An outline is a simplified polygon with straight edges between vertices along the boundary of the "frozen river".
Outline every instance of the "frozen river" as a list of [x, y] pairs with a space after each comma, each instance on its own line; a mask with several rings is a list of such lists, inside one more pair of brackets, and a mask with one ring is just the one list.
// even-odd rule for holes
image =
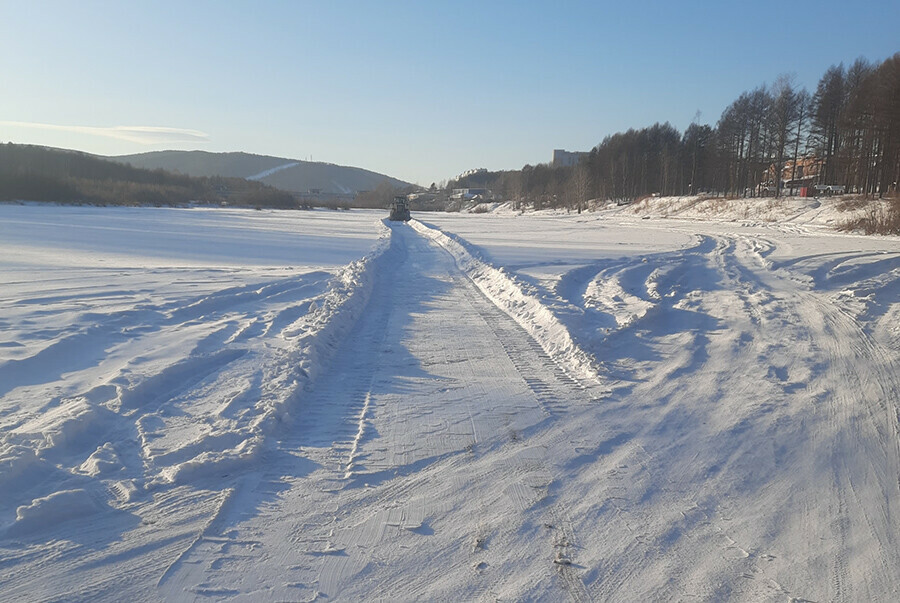
[[785, 221], [641, 219], [623, 210], [584, 215], [420, 214], [414, 224], [383, 223], [381, 212], [274, 212], [184, 209], [115, 209], [0, 205], [0, 593], [30, 600], [354, 600], [362, 598], [464, 600], [891, 600], [900, 588], [898, 376], [900, 329], [900, 239], [840, 235], [796, 217]]

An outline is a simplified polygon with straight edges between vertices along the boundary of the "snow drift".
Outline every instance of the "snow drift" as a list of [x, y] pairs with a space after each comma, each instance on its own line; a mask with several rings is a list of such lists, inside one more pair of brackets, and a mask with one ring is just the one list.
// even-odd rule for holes
[[411, 220], [410, 224], [414, 229], [443, 247], [454, 257], [458, 265], [490, 300], [512, 317], [542, 346], [549, 355], [566, 367], [577, 377], [593, 381], [598, 379], [599, 366], [597, 361], [576, 345], [567, 329], [541, 301], [536, 291], [501, 268], [497, 268], [477, 257], [462, 242], [439, 230], [429, 227], [417, 220]]

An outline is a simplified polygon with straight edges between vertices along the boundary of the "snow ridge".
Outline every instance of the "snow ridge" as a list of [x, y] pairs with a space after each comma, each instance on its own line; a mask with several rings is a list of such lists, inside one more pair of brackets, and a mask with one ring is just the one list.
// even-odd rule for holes
[[458, 266], [492, 302], [509, 315], [537, 341], [548, 355], [574, 376], [598, 383], [600, 366], [596, 359], [579, 347], [574, 341], [569, 331], [550, 310], [540, 300], [533, 288], [517, 279], [501, 268], [497, 268], [479, 258], [461, 241], [435, 228], [430, 227], [416, 220], [412, 220], [408, 223], [418, 232], [441, 246], [454, 257]]
[[383, 230], [374, 250], [362, 259], [350, 263], [334, 277], [320, 304], [310, 308], [309, 312], [298, 320], [286, 336], [299, 335], [298, 344], [302, 351], [301, 372], [310, 381], [314, 380], [333, 354], [337, 346], [360, 317], [369, 299], [379, 267], [385, 261], [391, 246], [390, 228], [382, 224]]

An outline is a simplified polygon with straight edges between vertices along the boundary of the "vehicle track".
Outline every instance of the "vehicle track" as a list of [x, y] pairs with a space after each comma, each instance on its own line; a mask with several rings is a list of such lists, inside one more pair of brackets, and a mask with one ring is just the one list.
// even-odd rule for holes
[[[785, 393], [802, 392], [816, 399], [814, 412], [808, 413], [809, 447], [813, 457], [827, 459], [831, 475], [822, 475], [824, 483], [814, 484], [819, 500], [818, 516], [810, 518], [812, 531], [830, 535], [834, 542], [828, 549], [831, 577], [828, 594], [832, 600], [878, 599], [878, 593], [893, 580], [890, 568], [896, 564], [895, 526], [891, 511], [900, 494], [895, 476], [900, 475], [900, 441], [895, 400], [900, 389], [893, 353], [886, 351], [840, 303], [840, 297], [791, 272], [771, 272], [759, 258], [759, 249], [770, 250], [775, 245], [740, 236], [730, 236], [718, 246], [714, 257], [730, 289], [737, 293], [758, 327], [754, 345], [760, 349], [760, 357], [775, 362], [784, 352], [771, 352], [781, 346], [777, 332], [791, 345], [786, 368], [774, 370], [773, 378], [784, 382]], [[862, 555], [870, 560], [861, 568], [856, 549], [862, 540], [872, 552]]]
[[[605, 405], [606, 412], [629, 436], [606, 452], [617, 451], [620, 461], [609, 461], [609, 474], [631, 473], [630, 482], [604, 492], [611, 530], [581, 523], [582, 539], [610, 538], [583, 581], [598, 599], [640, 594], [649, 599], [694, 595], [707, 599], [774, 600], [888, 600], [896, 581], [888, 568], [897, 566], [896, 506], [900, 468], [896, 351], [878, 323], [896, 301], [896, 276], [881, 271], [896, 266], [896, 258], [882, 254], [837, 253], [779, 262], [779, 241], [747, 234], [723, 232], [700, 235], [696, 246], [670, 253], [598, 262], [564, 276], [559, 290], [572, 302], [600, 315], [597, 324], [646, 304], [650, 309], [606, 330], [606, 340], [587, 346], [609, 367], [622, 367], [636, 384], [632, 392], [623, 392], [621, 405]], [[662, 568], [670, 579], [649, 587], [645, 577]], [[585, 466], [590, 483], [604, 479], [599, 470]], [[596, 512], [594, 506], [583, 503], [573, 518]], [[668, 505], [653, 504], [661, 492], [672, 497]], [[635, 466], [651, 477], [643, 484]], [[680, 513], [661, 521], [674, 508]]]

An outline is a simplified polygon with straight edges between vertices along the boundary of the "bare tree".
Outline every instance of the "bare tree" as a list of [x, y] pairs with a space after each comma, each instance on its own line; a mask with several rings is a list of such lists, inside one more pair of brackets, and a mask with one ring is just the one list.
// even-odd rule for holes
[[833, 183], [835, 174], [835, 160], [841, 145], [839, 126], [845, 103], [844, 84], [845, 72], [842, 64], [838, 66], [831, 66], [819, 81], [818, 86], [813, 98], [812, 123], [813, 133], [816, 140], [817, 152], [823, 159], [824, 164], [820, 176], [820, 183]]
[[795, 120], [796, 130], [793, 138], [794, 148], [792, 160], [791, 177], [792, 184], [789, 194], [794, 195], [794, 188], [793, 184], [799, 175], [797, 171], [801, 141], [804, 139], [804, 133], [807, 125], [811, 103], [811, 98], [806, 89], [802, 89], [797, 93], [796, 102], [796, 111]]
[[786, 160], [785, 154], [793, 132], [793, 125], [796, 120], [798, 103], [798, 94], [794, 88], [791, 76], [783, 75], [778, 78], [773, 86], [770, 98], [771, 104], [768, 113], [768, 125], [771, 136], [772, 163], [776, 198], [780, 196], [783, 183], [783, 176]]
[[572, 185], [571, 187], [573, 191], [576, 203], [577, 213], [582, 213], [588, 199], [590, 187], [590, 169], [585, 161], [580, 161], [574, 168], [571, 179]]

